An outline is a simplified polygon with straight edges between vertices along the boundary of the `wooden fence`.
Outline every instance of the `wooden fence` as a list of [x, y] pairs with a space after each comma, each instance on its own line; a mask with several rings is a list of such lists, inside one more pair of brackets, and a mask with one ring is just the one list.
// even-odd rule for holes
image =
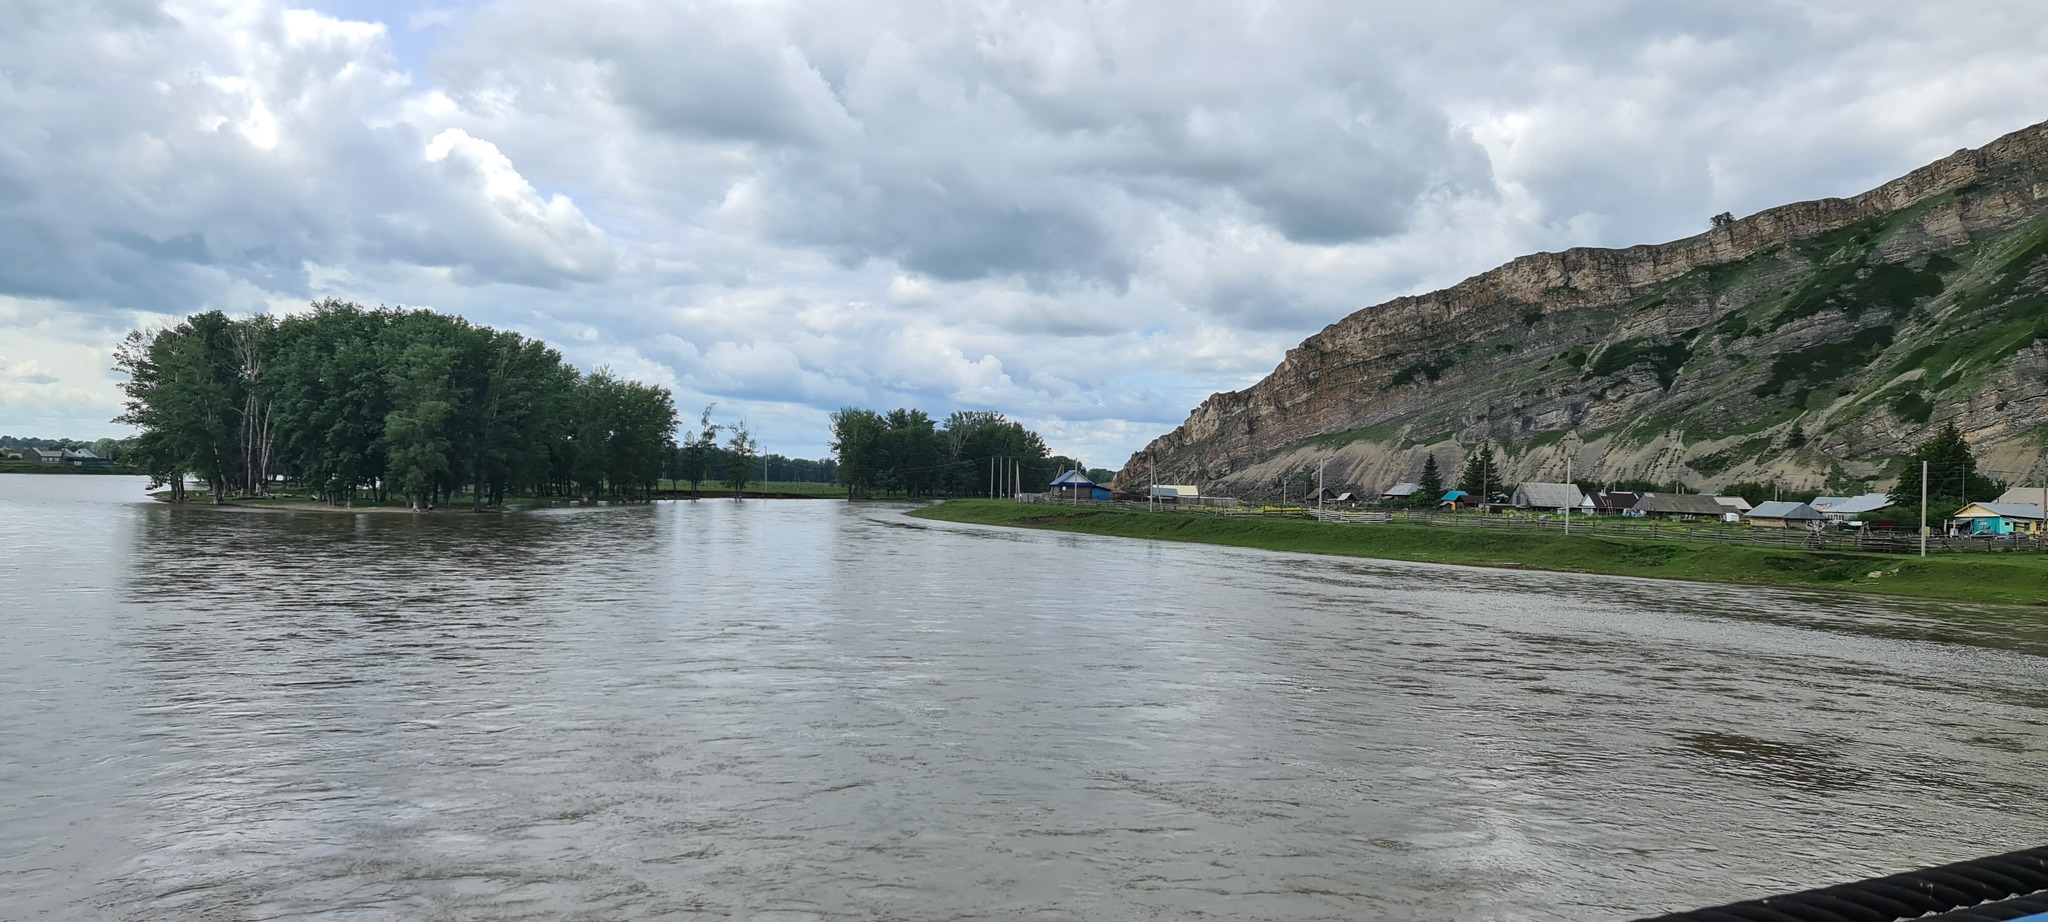
[[[1715, 521], [1583, 516], [1571, 516], [1569, 534], [1633, 540], [1739, 544], [1811, 551], [1847, 551], [1890, 554], [1918, 554], [1921, 544], [1916, 534], [1867, 528], [1845, 529], [1831, 526], [1817, 532], [1805, 528], [1775, 529]], [[1566, 523], [1562, 515], [1526, 513], [1490, 514], [1329, 508], [1252, 506], [1211, 507], [1123, 501], [1073, 501], [1040, 494], [1019, 495], [1020, 501], [1193, 515], [1317, 520], [1334, 524], [1399, 524], [1431, 527], [1492, 529], [1523, 533], [1566, 534]], [[1952, 537], [1937, 534], [1927, 537], [1927, 551], [1959, 553], [2042, 552], [2048, 548], [2039, 537], [1996, 538]]]

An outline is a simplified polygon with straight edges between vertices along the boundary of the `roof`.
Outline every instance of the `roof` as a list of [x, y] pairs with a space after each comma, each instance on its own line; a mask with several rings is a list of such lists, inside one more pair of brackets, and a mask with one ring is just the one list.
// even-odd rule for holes
[[1346, 491], [1341, 493], [1336, 496], [1336, 501], [1345, 502], [1355, 501], [1357, 498], [1354, 493]]
[[1050, 482], [1050, 486], [1085, 487], [1091, 487], [1096, 485], [1077, 469], [1063, 473]]
[[1808, 504], [1794, 501], [1768, 501], [1757, 505], [1748, 513], [1747, 517], [1799, 521], [1819, 521], [1825, 517]]
[[1740, 512], [1748, 512], [1754, 507], [1740, 496], [1723, 496], [1717, 495], [1713, 498], [1724, 507]]
[[1639, 500], [1638, 493], [1627, 491], [1603, 491], [1588, 496], [1587, 501], [1594, 509], [1605, 509], [1624, 510], [1633, 508]]
[[1466, 491], [1458, 490], [1450, 490], [1441, 497], [1440, 501], [1446, 502], [1455, 501], [1469, 495]]
[[2032, 487], [2021, 486], [2008, 489], [1994, 501], [1998, 503], [2040, 504], [2043, 499], [2043, 487], [2036, 486]]
[[1568, 484], [1533, 482], [1525, 482], [1517, 486], [1514, 496], [1516, 504], [1536, 508], [1554, 508], [1559, 509], [1578, 506], [1583, 500], [1584, 495], [1575, 484]]
[[1697, 494], [1643, 494], [1633, 508], [1645, 513], [1720, 516], [1727, 510], [1713, 498]]
[[1384, 496], [1411, 496], [1421, 490], [1421, 484], [1417, 483], [1399, 483], [1385, 492]]
[[1862, 514], [1879, 510], [1892, 505], [1889, 496], [1883, 493], [1867, 493], [1852, 497], [1826, 497], [1818, 498], [1809, 504], [1818, 511], [1824, 514], [1845, 516]]
[[1155, 484], [1150, 489], [1150, 495], [1161, 497], [1195, 497], [1200, 495], [1197, 487], [1190, 485], [1175, 485]]
[[2029, 504], [1990, 502], [1977, 502], [1970, 504], [1952, 516], [1952, 518], [1988, 518], [1993, 517], [2037, 520], [2042, 518], [2040, 506]]

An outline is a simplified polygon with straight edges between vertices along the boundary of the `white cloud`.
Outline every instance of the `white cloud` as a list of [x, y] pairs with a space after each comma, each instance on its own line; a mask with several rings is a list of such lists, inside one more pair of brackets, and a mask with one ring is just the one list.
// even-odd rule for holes
[[1107, 464], [1179, 420], [1210, 391], [1250, 384], [1305, 334], [1380, 299], [1449, 284], [1526, 251], [1663, 240], [1697, 231], [1709, 215], [1858, 190], [2048, 115], [2048, 10], [2033, 0], [1649, 3], [1279, 4], [1198, 0], [1172, 9], [1120, 0], [984, 5], [883, 0], [808, 3], [513, 0], [431, 7], [389, 27], [268, 1], [25, 0], [0, 41], [0, 428], [99, 434], [116, 400], [103, 352], [142, 311], [283, 310], [323, 296], [440, 308], [549, 339], [575, 361], [674, 385], [680, 405], [748, 416], [772, 451], [822, 453], [826, 412], [842, 404], [1001, 409], [1041, 427], [1057, 449]]

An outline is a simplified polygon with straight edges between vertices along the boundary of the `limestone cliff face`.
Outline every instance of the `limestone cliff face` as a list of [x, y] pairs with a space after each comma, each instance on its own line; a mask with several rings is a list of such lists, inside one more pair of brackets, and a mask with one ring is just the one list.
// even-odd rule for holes
[[1756, 477], [1817, 486], [1826, 475], [1873, 476], [1932, 429], [1953, 418], [1997, 467], [2023, 469], [2048, 417], [2048, 324], [2048, 299], [2048, 122], [1949, 157], [1861, 195], [1777, 207], [1683, 240], [1616, 250], [1584, 248], [1525, 256], [1447, 289], [1364, 308], [1294, 347], [1268, 377], [1246, 390], [1212, 395], [1181, 425], [1127, 460], [1123, 482], [1195, 480], [1221, 493], [1254, 493], [1304, 467], [1328, 461], [1330, 483], [1375, 490], [1418, 474], [1426, 452], [1451, 471], [1466, 446], [1498, 445], [1515, 479], [1561, 479], [1567, 451], [1584, 479], [1682, 479], [1696, 487]]

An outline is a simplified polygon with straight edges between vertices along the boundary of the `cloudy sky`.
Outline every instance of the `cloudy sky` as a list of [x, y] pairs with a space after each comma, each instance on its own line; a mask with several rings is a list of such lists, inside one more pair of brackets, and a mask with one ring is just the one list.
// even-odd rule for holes
[[1442, 3], [801, 0], [394, 2], [387, 0], [0, 0], [0, 320], [0, 434], [120, 436], [109, 350], [128, 328], [196, 310], [292, 312], [321, 297], [434, 308], [547, 339], [575, 362], [671, 386], [689, 413], [713, 400], [786, 455], [823, 455], [827, 412], [840, 406], [1000, 409], [1038, 428], [1055, 448], [1107, 467], [1176, 423], [1208, 393], [1252, 383], [1308, 332], [1382, 299], [1443, 286], [1529, 251], [1660, 241], [1697, 233], [1710, 215], [1859, 190], [2048, 116], [2048, 5], [2038, 0], [1715, 0], [1451, 0]]

